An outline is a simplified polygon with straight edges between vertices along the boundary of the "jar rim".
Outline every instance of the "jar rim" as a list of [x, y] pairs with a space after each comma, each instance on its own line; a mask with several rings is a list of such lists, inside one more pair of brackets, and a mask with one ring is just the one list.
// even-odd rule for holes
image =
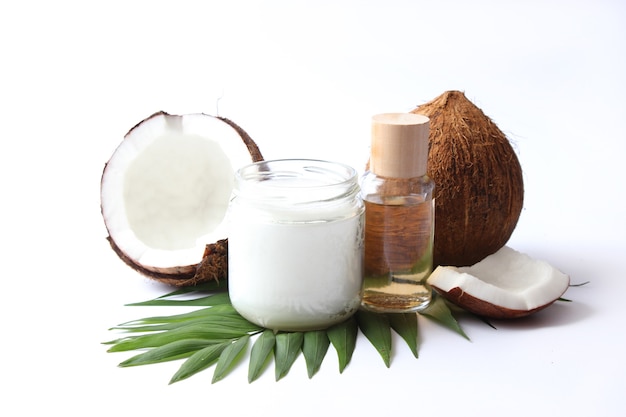
[[354, 168], [344, 163], [315, 159], [275, 159], [255, 162], [244, 166], [236, 171], [235, 176], [238, 184], [251, 183], [269, 188], [284, 189], [296, 188], [301, 189], [315, 189], [344, 186], [358, 181], [357, 173]]
[[230, 206], [240, 208], [244, 207], [256, 216], [268, 216], [278, 223], [304, 223], [342, 219], [351, 216], [362, 210], [359, 185], [356, 170], [345, 164], [313, 159], [284, 159], [257, 162], [246, 166], [237, 171]]

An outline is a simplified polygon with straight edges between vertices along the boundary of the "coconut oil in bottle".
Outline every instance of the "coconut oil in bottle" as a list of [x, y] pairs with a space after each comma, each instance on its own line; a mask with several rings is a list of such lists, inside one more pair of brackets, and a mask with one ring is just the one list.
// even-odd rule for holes
[[425, 282], [432, 271], [434, 232], [434, 182], [426, 175], [428, 151], [429, 119], [423, 115], [399, 113], [388, 113], [374, 116], [372, 120], [372, 142], [369, 169], [364, 175], [361, 182], [361, 191], [365, 206], [364, 282], [362, 301], [362, 308], [379, 312], [410, 312], [422, 310], [428, 306], [432, 297], [432, 291]]

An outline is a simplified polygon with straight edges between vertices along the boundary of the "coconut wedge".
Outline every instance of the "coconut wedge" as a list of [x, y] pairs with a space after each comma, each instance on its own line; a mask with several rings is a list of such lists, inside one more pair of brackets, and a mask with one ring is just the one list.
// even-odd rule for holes
[[177, 286], [196, 284], [205, 280], [225, 277], [227, 272], [227, 232], [224, 219], [234, 182], [234, 172], [242, 166], [263, 159], [258, 147], [244, 131], [230, 120], [203, 114], [171, 115], [164, 112], [158, 112], [137, 124], [126, 135], [105, 166], [101, 181], [101, 209], [111, 246], [121, 259], [138, 271], [161, 282]]
[[568, 288], [570, 281], [569, 276], [556, 269], [546, 262], [534, 259], [527, 255], [516, 251], [505, 245], [500, 250], [469, 267], [438, 266], [428, 279], [428, 284], [443, 297], [466, 310], [483, 317], [494, 319], [508, 319], [526, 316], [545, 308], [561, 297]]

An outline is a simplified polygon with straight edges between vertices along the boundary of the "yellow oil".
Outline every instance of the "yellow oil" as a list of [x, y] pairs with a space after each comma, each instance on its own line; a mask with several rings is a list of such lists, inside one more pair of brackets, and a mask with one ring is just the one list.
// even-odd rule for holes
[[366, 211], [365, 246], [365, 276], [363, 290], [362, 307], [369, 310], [381, 312], [409, 312], [422, 310], [429, 305], [433, 292], [425, 283], [432, 270], [432, 256], [434, 228], [434, 203], [432, 199], [425, 200], [419, 197], [396, 197], [392, 199], [376, 201], [365, 201]]

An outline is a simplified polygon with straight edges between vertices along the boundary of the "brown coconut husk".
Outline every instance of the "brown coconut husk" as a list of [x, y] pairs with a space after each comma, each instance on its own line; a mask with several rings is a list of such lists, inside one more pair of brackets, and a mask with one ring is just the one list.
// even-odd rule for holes
[[483, 111], [466, 98], [462, 91], [447, 91], [435, 99], [416, 108], [411, 112], [428, 116], [430, 120], [428, 174], [435, 182], [435, 224], [434, 265], [466, 266], [474, 264], [504, 246], [509, 239], [517, 224], [523, 204], [524, 186], [521, 166], [513, 148], [505, 135]]
[[188, 287], [212, 281], [219, 282], [228, 278], [228, 239], [219, 240], [215, 243], [207, 244], [201, 262], [195, 265], [180, 266], [175, 269], [160, 270], [156, 268], [146, 268], [133, 261], [123, 252], [119, 248], [111, 238], [106, 237], [115, 252], [126, 264], [145, 276], [167, 285], [178, 287]]

